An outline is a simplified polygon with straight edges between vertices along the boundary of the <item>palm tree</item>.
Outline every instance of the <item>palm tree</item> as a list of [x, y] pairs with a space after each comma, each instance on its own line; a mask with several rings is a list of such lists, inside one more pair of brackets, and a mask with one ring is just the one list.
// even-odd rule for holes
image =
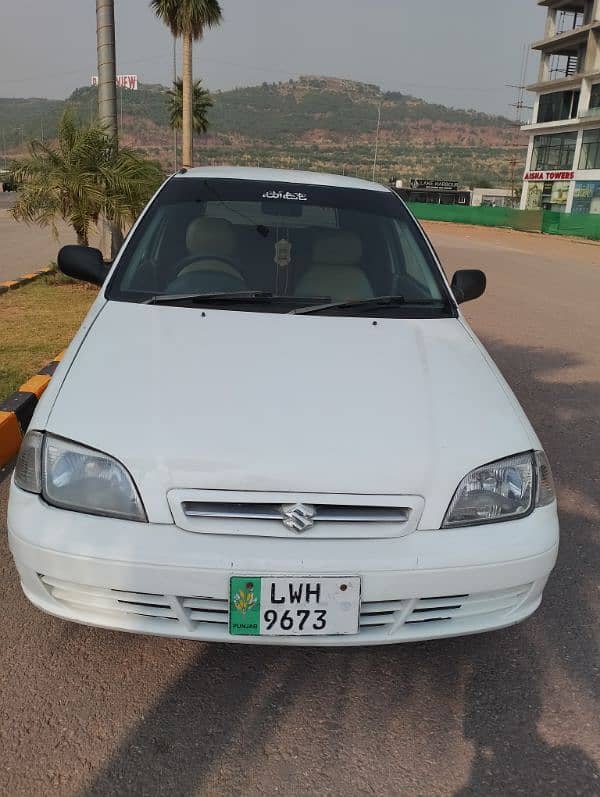
[[[192, 121], [193, 132], [201, 134], [207, 132], [209, 125], [207, 115], [209, 110], [214, 104], [209, 91], [203, 88], [201, 79], [193, 82]], [[181, 129], [183, 116], [183, 80], [179, 78], [173, 83], [173, 88], [167, 92], [170, 118], [170, 125], [171, 129]]]
[[183, 165], [186, 169], [192, 166], [193, 154], [193, 114], [192, 110], [193, 96], [193, 76], [192, 53], [193, 42], [202, 39], [205, 30], [220, 24], [223, 18], [219, 0], [151, 0], [150, 5], [154, 12], [170, 29], [174, 37], [183, 37], [183, 120], [182, 124], [183, 142]]
[[72, 112], [68, 109], [63, 115], [59, 124], [57, 147], [37, 140], [28, 143], [29, 156], [12, 164], [11, 175], [22, 187], [11, 212], [16, 220], [52, 227], [56, 235], [56, 219], [61, 218], [73, 227], [80, 245], [88, 245], [90, 228], [103, 217], [120, 229], [133, 222], [163, 179], [162, 170], [158, 163], [145, 159], [130, 149], [124, 148], [116, 149], [116, 141], [100, 124], [85, 126], [78, 124]]

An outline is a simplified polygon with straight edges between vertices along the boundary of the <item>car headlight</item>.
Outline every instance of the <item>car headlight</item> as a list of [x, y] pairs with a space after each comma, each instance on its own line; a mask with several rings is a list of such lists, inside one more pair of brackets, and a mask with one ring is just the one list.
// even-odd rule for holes
[[108, 455], [66, 440], [37, 432], [29, 432], [24, 438], [15, 469], [15, 484], [22, 489], [42, 495], [46, 502], [57, 507], [90, 514], [147, 522], [146, 514], [133, 480], [123, 465]]
[[447, 511], [442, 528], [448, 528], [496, 522], [519, 518], [529, 514], [534, 508], [552, 503], [555, 499], [554, 487], [550, 467], [545, 454], [540, 451], [520, 454], [479, 467], [469, 473], [459, 485]]

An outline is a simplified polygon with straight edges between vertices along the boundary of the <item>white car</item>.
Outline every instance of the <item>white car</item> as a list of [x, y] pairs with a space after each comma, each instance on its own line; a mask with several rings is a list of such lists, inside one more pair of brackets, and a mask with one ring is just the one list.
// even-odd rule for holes
[[202, 168], [179, 173], [166, 182], [143, 213], [108, 273], [98, 250], [66, 246], [58, 259], [63, 272], [104, 286], [38, 406], [20, 452], [11, 487], [8, 520], [10, 544], [25, 594], [37, 607], [65, 619], [113, 629], [200, 640], [330, 646], [396, 643], [490, 631], [522, 621], [536, 610], [557, 555], [559, 531], [551, 470], [538, 440], [518, 402], [459, 311], [457, 304], [482, 295], [486, 278], [481, 271], [459, 271], [449, 285], [430, 243], [401, 200], [385, 186], [340, 176], [258, 169]]

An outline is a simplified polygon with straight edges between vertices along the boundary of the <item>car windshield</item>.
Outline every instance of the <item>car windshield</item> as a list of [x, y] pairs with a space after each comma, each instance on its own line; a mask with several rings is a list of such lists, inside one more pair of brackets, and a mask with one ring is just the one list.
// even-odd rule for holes
[[[390, 191], [239, 180], [207, 179], [186, 176], [172, 178], [155, 199], [129, 241], [107, 289], [107, 299], [189, 306], [207, 304], [220, 309], [289, 312], [318, 306], [320, 314], [346, 314], [411, 315], [447, 314], [452, 305], [437, 265], [422, 233], [400, 200]], [[376, 297], [393, 297], [396, 301], [372, 302]]]

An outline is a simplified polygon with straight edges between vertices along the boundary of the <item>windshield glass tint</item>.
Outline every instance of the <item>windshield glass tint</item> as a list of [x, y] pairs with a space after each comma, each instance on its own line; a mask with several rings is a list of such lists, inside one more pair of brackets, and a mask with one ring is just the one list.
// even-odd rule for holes
[[307, 303], [370, 299], [377, 296], [403, 296], [406, 301], [436, 301], [447, 297], [440, 274], [422, 235], [397, 197], [390, 192], [291, 184], [276, 184], [245, 180], [219, 180], [183, 177], [172, 179], [159, 194], [129, 242], [107, 291], [108, 298], [140, 302], [153, 296], [252, 291], [269, 291], [277, 297], [289, 297], [297, 307], [305, 298]]

